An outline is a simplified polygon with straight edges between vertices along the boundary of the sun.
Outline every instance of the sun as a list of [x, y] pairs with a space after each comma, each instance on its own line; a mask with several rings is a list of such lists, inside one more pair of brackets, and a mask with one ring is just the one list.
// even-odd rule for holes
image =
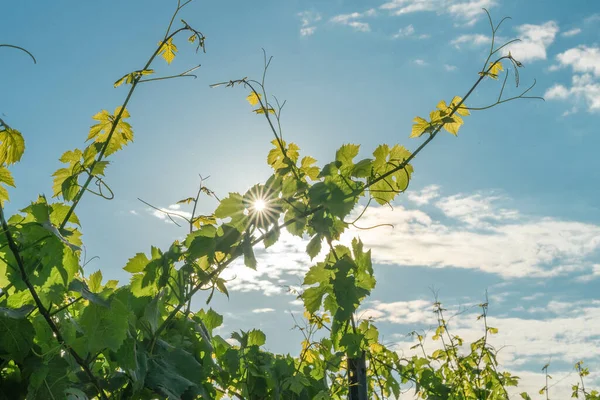
[[253, 206], [254, 210], [258, 212], [263, 212], [267, 207], [266, 201], [263, 199], [258, 199], [254, 201]]

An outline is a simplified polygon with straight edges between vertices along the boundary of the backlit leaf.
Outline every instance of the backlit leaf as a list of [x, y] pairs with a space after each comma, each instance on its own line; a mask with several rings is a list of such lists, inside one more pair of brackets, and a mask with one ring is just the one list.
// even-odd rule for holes
[[170, 38], [165, 42], [160, 42], [158, 45], [160, 46], [159, 55], [162, 56], [165, 61], [169, 64], [174, 60], [175, 56], [175, 54], [178, 50], [175, 44], [172, 43], [172, 38]]
[[23, 137], [19, 131], [6, 127], [2, 130], [0, 130], [0, 166], [5, 165], [10, 165], [19, 162], [25, 150], [25, 143]]
[[260, 99], [262, 98], [262, 95], [253, 91], [246, 97], [246, 99], [250, 105], [254, 106], [258, 104]]

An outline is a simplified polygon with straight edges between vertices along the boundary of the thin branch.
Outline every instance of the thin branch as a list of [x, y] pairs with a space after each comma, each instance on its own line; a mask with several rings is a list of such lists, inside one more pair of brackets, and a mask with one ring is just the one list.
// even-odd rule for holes
[[151, 78], [143, 80], [140, 80], [139, 83], [144, 83], [154, 81], [165, 80], [184, 77], [193, 77], [195, 80], [197, 77], [197, 75], [191, 74], [189, 73], [201, 67], [200, 63], [199, 65], [196, 66], [186, 71], [176, 75], [174, 75], [163, 77]]

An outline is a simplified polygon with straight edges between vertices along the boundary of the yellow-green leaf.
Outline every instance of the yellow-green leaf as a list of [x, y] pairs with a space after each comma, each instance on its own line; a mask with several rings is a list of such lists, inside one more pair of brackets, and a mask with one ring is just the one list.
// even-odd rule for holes
[[102, 280], [102, 274], [100, 270], [98, 270], [90, 275], [88, 279], [88, 285], [91, 291], [95, 293], [99, 292], [102, 286], [101, 284]]
[[165, 60], [169, 65], [173, 60], [175, 58], [175, 54], [178, 50], [175, 44], [172, 43], [172, 38], [170, 38], [165, 42], [160, 42], [159, 44], [160, 48], [159, 53]]
[[6, 128], [0, 132], [0, 165], [10, 165], [19, 162], [25, 150], [25, 142], [20, 132], [11, 128]]
[[[265, 113], [265, 109], [261, 107], [262, 108], [260, 108], [253, 110], [256, 114], [263, 114]], [[275, 114], [275, 110], [272, 108], [268, 108], [268, 112], [271, 114]]]
[[253, 92], [249, 94], [246, 98], [250, 105], [254, 106], [258, 104], [260, 99], [262, 98], [262, 95], [257, 93], [253, 91]]
[[103, 110], [92, 117], [99, 122], [90, 128], [90, 131], [87, 140], [94, 139], [95, 142], [104, 144], [115, 123], [117, 115], [121, 114], [121, 117], [115, 127], [110, 142], [107, 146], [106, 150], [104, 154], [108, 156], [119, 150], [133, 140], [133, 131], [130, 124], [123, 119], [130, 117], [129, 112], [121, 107], [117, 107], [113, 116], [108, 111]]
[[498, 79], [498, 76], [500, 72], [504, 70], [501, 62], [498, 61], [494, 63], [490, 63], [490, 67], [488, 74], [491, 78], [496, 79]]
[[6, 167], [0, 167], [0, 182], [6, 184], [10, 186], [15, 187], [15, 183], [11, 173]]
[[[456, 111], [456, 113], [463, 116], [467, 116], [471, 114], [470, 113], [466, 105], [463, 103]], [[462, 98], [458, 96], [455, 96], [452, 100], [450, 106], [451, 108], [455, 108], [462, 100]]]
[[408, 137], [412, 138], [419, 137], [424, 133], [426, 132], [430, 125], [429, 122], [424, 119], [420, 117], [415, 117], [413, 121], [414, 123], [412, 129], [411, 135]]

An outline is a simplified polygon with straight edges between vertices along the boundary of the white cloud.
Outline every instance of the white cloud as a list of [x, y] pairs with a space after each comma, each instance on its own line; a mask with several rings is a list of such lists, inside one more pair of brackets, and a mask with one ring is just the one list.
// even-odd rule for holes
[[308, 26], [310, 27], [304, 27], [300, 29], [300, 32], [301, 36], [309, 36], [314, 34], [316, 30], [316, 27], [312, 26]]
[[425, 66], [430, 65], [424, 60], [420, 59], [416, 59], [412, 62], [415, 62], [413, 63], [419, 66]]
[[414, 25], [410, 24], [404, 28], [400, 28], [396, 34], [392, 35], [392, 38], [396, 39], [405, 38], [410, 38], [425, 39], [430, 37], [430, 35], [428, 34], [415, 34], [415, 30]]
[[477, 194], [468, 196], [462, 195], [455, 195], [446, 197], [436, 203], [436, 206], [448, 216], [459, 220], [473, 227], [484, 228], [489, 227], [491, 221], [500, 221], [515, 220], [519, 217], [519, 213], [515, 210], [506, 209], [497, 207], [495, 203], [503, 198], [496, 196], [485, 196], [481, 194]]
[[266, 313], [273, 312], [276, 310], [272, 308], [259, 308], [257, 309], [253, 309], [252, 312], [255, 313]]
[[[430, 186], [414, 194], [409, 194], [409, 200], [415, 204], [433, 208], [435, 212], [430, 213], [407, 206], [383, 207], [370, 207], [359, 222], [361, 228], [390, 223], [394, 226], [365, 230], [350, 230], [342, 236], [342, 243], [349, 244], [353, 237], [359, 236], [367, 248], [372, 248], [373, 263], [394, 266], [418, 266], [426, 268], [463, 268], [493, 274], [506, 279], [538, 277], [570, 276], [574, 280], [596, 274], [600, 247], [600, 226], [546, 217], [532, 217], [506, 206], [510, 199], [481, 193], [441, 196], [439, 186]], [[255, 250], [258, 263], [256, 271], [245, 267], [241, 261], [230, 266], [222, 275], [228, 281], [229, 290], [262, 292], [267, 295], [288, 293], [288, 285], [295, 285], [296, 293], [308, 268], [325, 255], [325, 247], [316, 260], [310, 260], [305, 251], [308, 240], [293, 236], [283, 230], [278, 243], [267, 249], [259, 246]], [[443, 217], [433, 218], [441, 213]]]
[[454, 39], [450, 43], [459, 49], [462, 45], [466, 45], [474, 47], [490, 43], [491, 39], [490, 37], [482, 34], [463, 34]]
[[490, 9], [498, 3], [494, 0], [470, 0], [464, 1], [442, 0], [392, 0], [381, 5], [380, 8], [387, 11], [396, 16], [417, 12], [436, 12], [439, 14], [450, 14], [459, 24], [471, 26], [480, 18], [485, 15], [482, 8]]
[[561, 35], [565, 37], [571, 37], [579, 34], [582, 30], [579, 28], [573, 28], [573, 29], [563, 32]]
[[[550, 70], [556, 70], [562, 68], [570, 67], [573, 72], [571, 88], [561, 84], [555, 84], [546, 91], [545, 98], [552, 100], [568, 100], [576, 106], [583, 103], [589, 112], [600, 112], [600, 47], [590, 47], [583, 45], [568, 50], [557, 55], [558, 65], [553, 66]], [[576, 112], [576, 108], [569, 113]]]
[[352, 27], [355, 31], [364, 32], [368, 32], [371, 30], [369, 24], [365, 22], [358, 20], [364, 17], [374, 17], [377, 13], [375, 9], [370, 9], [362, 13], [355, 12], [348, 14], [342, 14], [334, 16], [329, 21], [333, 23]]
[[[183, 210], [181, 210], [181, 204], [173, 204], [166, 207], [157, 207], [157, 209], [149, 208], [145, 210], [155, 217], [162, 220], [167, 223], [175, 223], [172, 221], [177, 221], [177, 223], [186, 223], [184, 219], [191, 219], [191, 213]], [[134, 211], [129, 211], [133, 214], [137, 213]]]
[[430, 203], [430, 201], [440, 196], [440, 187], [437, 185], [429, 185], [424, 188], [420, 191], [410, 191], [406, 193], [408, 199], [417, 205], [422, 206]]
[[[522, 62], [528, 62], [538, 60], [545, 60], [547, 57], [547, 49], [554, 41], [559, 29], [555, 21], [549, 21], [541, 25], [525, 24], [514, 28], [517, 32], [516, 38], [521, 40], [511, 44], [503, 49], [504, 56], [510, 51], [513, 56], [518, 60]], [[491, 37], [483, 34], [465, 34], [459, 36], [451, 41], [451, 44], [458, 48], [466, 46], [473, 47], [479, 47], [483, 45], [488, 45], [491, 41]], [[511, 40], [503, 37], [496, 37], [495, 44], [496, 49], [500, 45]]]
[[[453, 267], [477, 270], [501, 276], [507, 279], [522, 277], [547, 277], [574, 274], [588, 274], [591, 267], [590, 258], [600, 250], [600, 226], [550, 218], [536, 218], [525, 216], [517, 211], [496, 205], [498, 197], [476, 194], [471, 196], [457, 195], [440, 198], [435, 204], [448, 217], [449, 221], [437, 221], [423, 211], [396, 206], [393, 210], [383, 207], [373, 207], [367, 210], [359, 223], [364, 227], [378, 225], [382, 223], [392, 224], [394, 228], [385, 227], [358, 232], [366, 247], [373, 249], [373, 261], [380, 264], [418, 266], [437, 268]], [[343, 237], [347, 241], [357, 232], [350, 232]], [[409, 243], [411, 246], [398, 246], [398, 243]]]
[[570, 66], [574, 72], [583, 73], [591, 73], [596, 77], [600, 77], [600, 47], [590, 47], [583, 45], [573, 48], [557, 55], [556, 58], [560, 65], [560, 66], [565, 67]]
[[447, 71], [451, 71], [449, 72], [457, 70], [457, 67], [453, 65], [445, 64], [444, 65], [444, 69]]
[[457, 19], [462, 20], [469, 26], [473, 25], [479, 18], [483, 16], [483, 8], [489, 9], [497, 4], [495, 0], [472, 0], [464, 2], [453, 3], [448, 6], [448, 12]]
[[317, 28], [313, 25], [322, 19], [320, 13], [312, 11], [304, 11], [297, 14], [301, 21], [301, 25], [300, 34], [302, 36], [309, 36], [314, 34]]
[[559, 31], [558, 25], [553, 21], [549, 21], [540, 25], [526, 24], [516, 28], [518, 33], [517, 36], [521, 41], [507, 46], [505, 54], [509, 51], [518, 60], [522, 62], [526, 62], [538, 60], [545, 60], [547, 57], [546, 49], [554, 42], [556, 36]]

